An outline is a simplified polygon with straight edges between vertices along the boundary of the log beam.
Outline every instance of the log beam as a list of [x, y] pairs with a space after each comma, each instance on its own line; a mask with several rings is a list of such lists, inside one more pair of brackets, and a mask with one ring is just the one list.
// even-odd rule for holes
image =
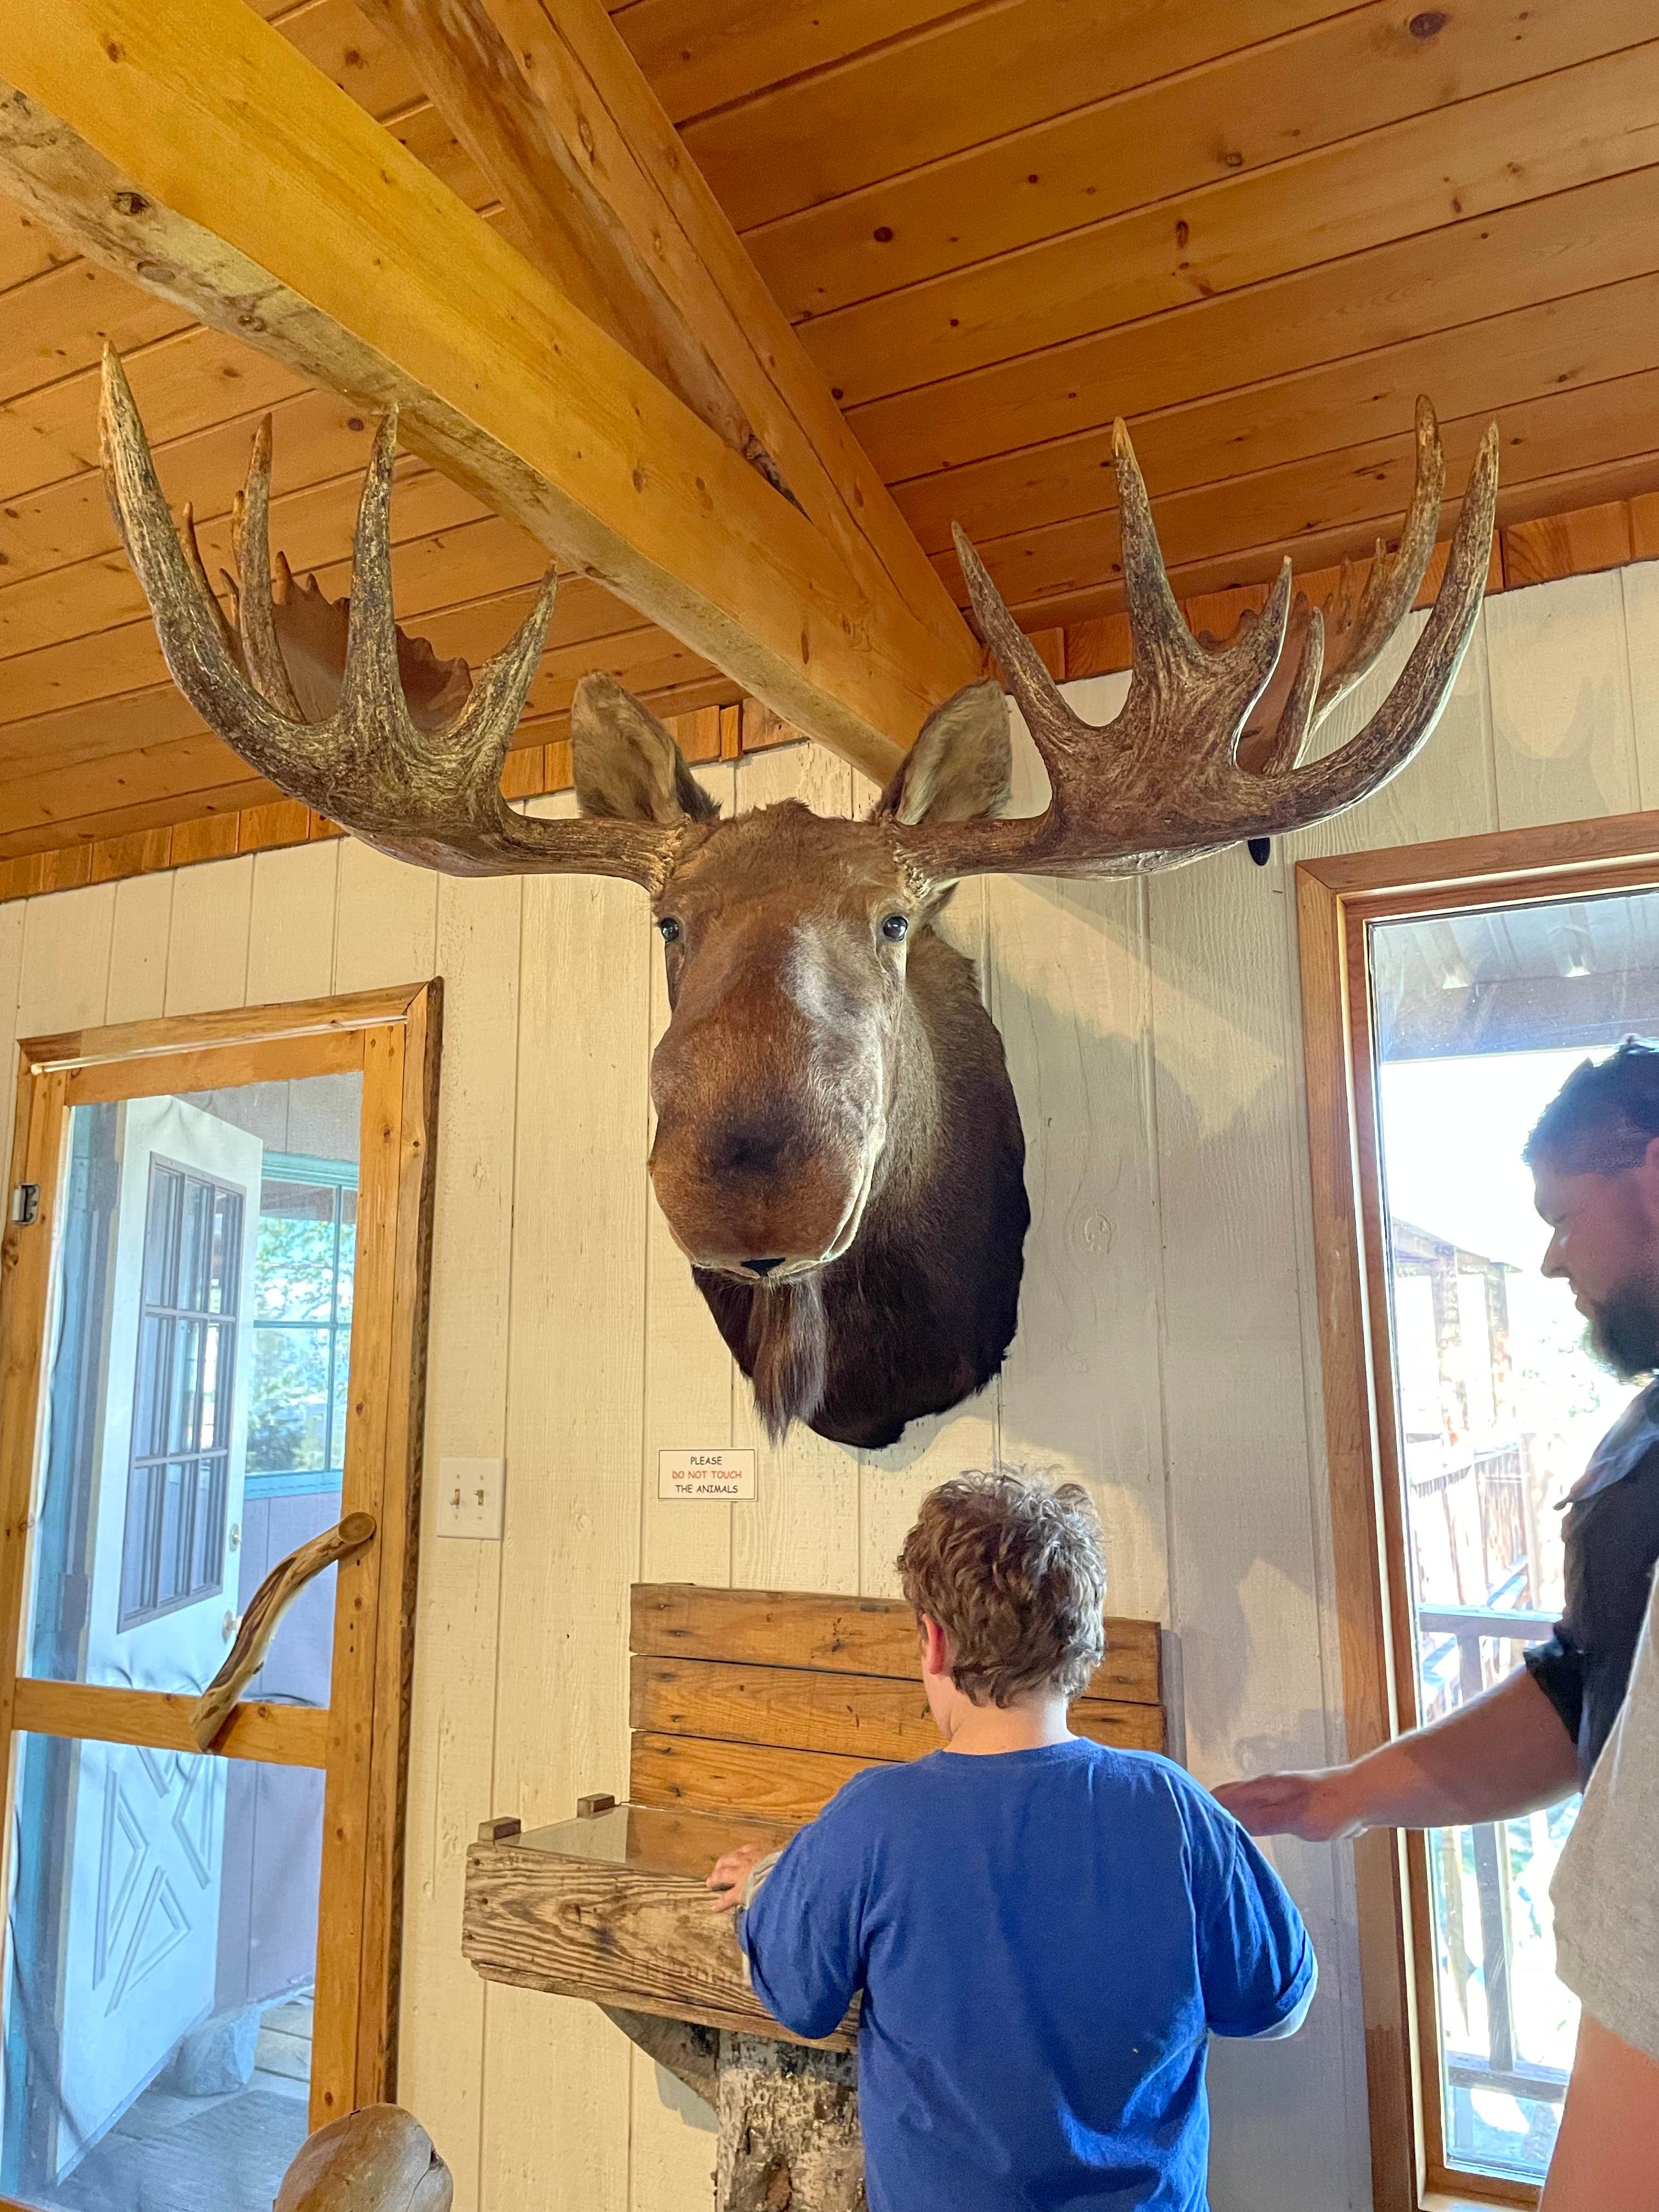
[[556, 282], [588, 239], [596, 266], [629, 258], [635, 295], [626, 309], [634, 322], [678, 318], [679, 346], [715, 376], [734, 413], [715, 426], [749, 458], [772, 470], [826, 533], [863, 588], [877, 598], [891, 590], [931, 629], [953, 637], [961, 622], [952, 599], [843, 416], [828, 386], [679, 138], [602, 0], [357, 0], [361, 9], [401, 46], [428, 94], [516, 217], [535, 255]]
[[[406, 441], [459, 481], [716, 665], [755, 696], [878, 778], [887, 775], [931, 706], [978, 672], [981, 655], [954, 609], [947, 623], [839, 549], [832, 515], [803, 513], [240, 0], [56, 0], [53, 8], [8, 9], [0, 23], [0, 185], [83, 251], [318, 381], [371, 405], [397, 402]], [[798, 499], [812, 502], [779, 453]]]

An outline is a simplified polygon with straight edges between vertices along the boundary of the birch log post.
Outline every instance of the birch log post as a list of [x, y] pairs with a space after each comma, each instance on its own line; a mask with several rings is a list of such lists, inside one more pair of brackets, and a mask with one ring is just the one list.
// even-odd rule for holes
[[864, 2160], [859, 2119], [856, 2056], [725, 2031], [720, 2036], [715, 2212], [865, 2212]]
[[191, 1728], [200, 1751], [209, 1752], [226, 1724], [244, 1686], [261, 1668], [279, 1621], [306, 1584], [328, 1567], [361, 1550], [377, 1533], [374, 1516], [359, 1511], [312, 1539], [279, 1562], [261, 1583], [250, 1602], [226, 1662], [192, 1708]]

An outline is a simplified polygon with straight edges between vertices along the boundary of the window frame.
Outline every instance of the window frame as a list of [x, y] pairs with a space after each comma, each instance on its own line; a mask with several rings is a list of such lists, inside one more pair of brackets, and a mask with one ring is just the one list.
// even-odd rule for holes
[[215, 1745], [215, 1755], [325, 1771], [310, 2124], [313, 2128], [367, 2104], [395, 2100], [404, 1785], [408, 1751], [441, 996], [436, 981], [327, 999], [76, 1030], [20, 1043], [9, 1195], [21, 1183], [38, 1187], [37, 1207], [27, 1224], [7, 1216], [0, 1242], [0, 1745], [6, 1778], [0, 1886], [9, 1895], [20, 1735], [140, 1744], [195, 1754], [188, 1701], [164, 1694], [28, 1675], [23, 1636], [59, 1218], [72, 1106], [347, 1072], [362, 1073], [356, 1272], [342, 1511], [374, 1514], [375, 1540], [337, 1566], [331, 1700], [325, 1710], [242, 1701]]
[[[1479, 905], [1534, 903], [1659, 887], [1659, 813], [1640, 813], [1299, 862], [1296, 890], [1316, 1291], [1347, 1756], [1361, 1756], [1411, 1725], [1414, 1696], [1408, 1660], [1412, 1626], [1395, 1400], [1366, 932], [1373, 921], [1422, 918]], [[1452, 2171], [1443, 2162], [1437, 2060], [1431, 2030], [1436, 1996], [1425, 1839], [1379, 1829], [1357, 1838], [1353, 1848], [1376, 2212], [1465, 2212], [1465, 2207], [1537, 2205], [1533, 2185]]]
[[[223, 1589], [223, 1575], [197, 1588], [188, 1588], [152, 1606], [125, 1608], [133, 1528], [133, 1484], [142, 1465], [151, 1496], [146, 1505], [143, 1547], [148, 1552], [153, 1537], [159, 1546], [162, 1509], [155, 1500], [169, 1463], [187, 1459], [216, 1461], [214, 1510], [222, 1525], [228, 1480], [229, 1444], [190, 1452], [140, 1453], [136, 1414], [127, 1455], [127, 1483], [120, 1580], [123, 1598], [116, 1625], [120, 1633], [152, 1623], [182, 1607], [196, 1603]], [[146, 1322], [154, 1316], [218, 1324], [221, 1340], [229, 1339], [231, 1359], [216, 1364], [216, 1387], [228, 1405], [234, 1402], [238, 1362], [242, 1355], [242, 1316], [238, 1304], [219, 1314], [155, 1306], [149, 1298], [146, 1284], [141, 1284], [138, 1313], [139, 1350], [135, 1375], [135, 1404], [142, 1403], [144, 1382], [143, 1350]], [[247, 1191], [242, 1185], [222, 1182], [158, 1153], [151, 1153], [143, 1228], [146, 1262], [158, 1174], [173, 1175], [237, 1200], [236, 1274], [239, 1281], [247, 1224]], [[191, 1545], [198, 1491], [190, 1513]]]

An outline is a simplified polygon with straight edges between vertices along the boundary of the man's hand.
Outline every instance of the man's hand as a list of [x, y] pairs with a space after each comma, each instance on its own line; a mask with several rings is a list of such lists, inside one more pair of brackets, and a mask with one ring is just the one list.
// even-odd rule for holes
[[1353, 1800], [1349, 1768], [1279, 1772], [1218, 1786], [1212, 1795], [1251, 1835], [1291, 1834], [1310, 1842], [1333, 1841], [1357, 1833], [1367, 1824]]
[[752, 1868], [769, 1853], [760, 1844], [750, 1844], [738, 1846], [720, 1856], [708, 1879], [707, 1887], [716, 1893], [711, 1908], [718, 1912], [735, 1912], [742, 1902], [744, 1886]]

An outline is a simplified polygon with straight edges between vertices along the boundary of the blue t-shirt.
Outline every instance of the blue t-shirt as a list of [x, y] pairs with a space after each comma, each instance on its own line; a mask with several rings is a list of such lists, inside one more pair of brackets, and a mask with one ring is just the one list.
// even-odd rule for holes
[[857, 1775], [792, 1842], [739, 1922], [755, 1990], [775, 2016], [800, 2036], [829, 2035], [860, 1990], [860, 2100], [871, 2212], [1206, 2212], [1208, 2117], [1204, 2086], [1207, 2035], [1256, 2036], [1282, 2024], [1310, 1995], [1317, 1969], [1304, 1924], [1281, 1883], [1238, 1824], [1178, 1767], [1155, 1754], [1119, 1753], [1079, 1739], [1030, 1750], [980, 1756], [943, 1752]]

